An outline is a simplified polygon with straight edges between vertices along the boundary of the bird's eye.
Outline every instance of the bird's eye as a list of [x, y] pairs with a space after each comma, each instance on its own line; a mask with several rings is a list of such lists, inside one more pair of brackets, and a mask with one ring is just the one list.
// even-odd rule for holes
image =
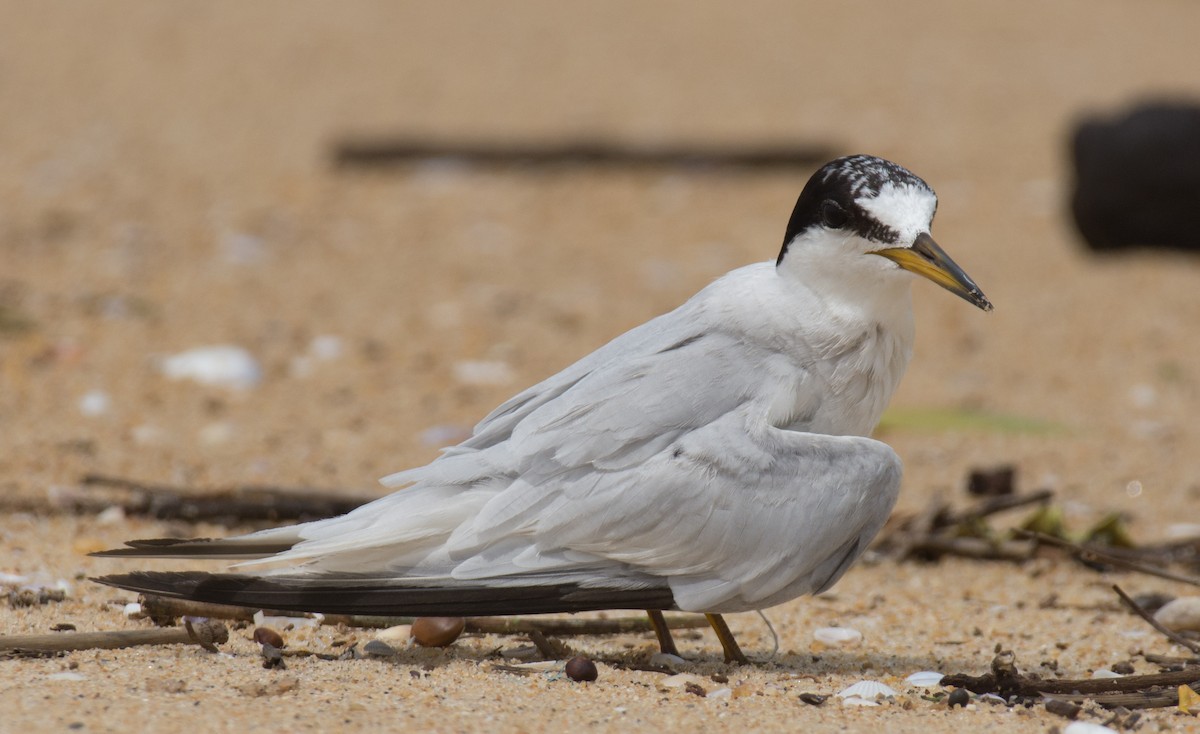
[[822, 202], [820, 210], [822, 223], [827, 227], [831, 229], [839, 229], [846, 224], [849, 218], [848, 212], [844, 209], [835, 201], [830, 198]]

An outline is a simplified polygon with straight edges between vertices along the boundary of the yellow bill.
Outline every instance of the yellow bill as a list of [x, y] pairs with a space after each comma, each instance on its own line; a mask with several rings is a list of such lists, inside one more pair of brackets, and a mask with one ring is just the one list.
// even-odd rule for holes
[[930, 280], [987, 312], [994, 307], [974, 282], [941, 248], [928, 233], [922, 233], [916, 239], [911, 247], [897, 247], [883, 249], [872, 252], [897, 263], [900, 267]]

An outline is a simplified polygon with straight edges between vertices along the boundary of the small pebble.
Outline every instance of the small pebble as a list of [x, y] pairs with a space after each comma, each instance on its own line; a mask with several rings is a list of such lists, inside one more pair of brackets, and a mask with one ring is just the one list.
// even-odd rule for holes
[[397, 651], [392, 647], [386, 643], [380, 640], [370, 640], [363, 646], [362, 650], [365, 654], [377, 657], [390, 657], [396, 655]]
[[659, 652], [651, 656], [649, 663], [652, 666], [664, 668], [673, 672], [678, 672], [688, 667], [688, 661], [677, 655]]
[[1185, 631], [1200, 631], [1200, 597], [1181, 597], [1164, 604], [1154, 615], [1154, 619], [1167, 628], [1176, 632]]
[[1064, 728], [1063, 734], [1117, 734], [1117, 730], [1096, 723], [1079, 721], [1073, 721]]
[[813, 637], [818, 642], [830, 646], [850, 646], [855, 645], [862, 641], [863, 637], [862, 633], [855, 629], [842, 627], [824, 627], [814, 630]]
[[806, 704], [814, 706], [820, 706], [828, 700], [828, 696], [814, 693], [799, 693], [799, 699]]
[[253, 632], [253, 640], [257, 643], [263, 645], [270, 645], [278, 649], [282, 649], [285, 645], [284, 639], [278, 632], [271, 628], [267, 627], [257, 627]]
[[277, 647], [269, 643], [261, 643], [261, 654], [263, 658], [263, 669], [286, 669], [286, 665], [284, 661], [282, 651]]
[[952, 708], [959, 706], [963, 707], [967, 706], [970, 701], [970, 696], [967, 690], [962, 688], [959, 688], [950, 693], [947, 699], [948, 706]]
[[59, 632], [66, 631], [74, 631], [77, 629], [75, 625], [70, 623], [59, 623], [50, 627], [51, 631]]
[[163, 358], [159, 366], [162, 373], [170, 379], [181, 380], [185, 379], [206, 385], [244, 390], [257, 386], [262, 380], [263, 372], [256, 359], [245, 349], [230, 344], [196, 348]]
[[420, 617], [415, 620], [411, 627], [411, 635], [418, 645], [425, 647], [446, 647], [453, 643], [461, 634], [465, 627], [465, 619], [461, 617]]
[[707, 697], [707, 693], [706, 689], [697, 683], [693, 682], [689, 682], [684, 686], [684, 690], [688, 693], [701, 697]]
[[658, 690], [665, 692], [669, 692], [684, 689], [690, 684], [700, 685], [704, 680], [693, 674], [682, 673], [665, 677], [658, 680], [657, 685]]
[[598, 671], [596, 665], [588, 658], [581, 656], [577, 656], [566, 662], [565, 671], [567, 677], [574, 681], [581, 682], [589, 682], [596, 681], [598, 677]]
[[1069, 701], [1057, 699], [1048, 699], [1045, 705], [1047, 712], [1069, 719], [1075, 719], [1082, 709], [1082, 707]]
[[1115, 673], [1122, 675], [1130, 675], [1135, 673], [1135, 669], [1131, 662], [1127, 661], [1124, 661], [1113, 664], [1110, 669]]

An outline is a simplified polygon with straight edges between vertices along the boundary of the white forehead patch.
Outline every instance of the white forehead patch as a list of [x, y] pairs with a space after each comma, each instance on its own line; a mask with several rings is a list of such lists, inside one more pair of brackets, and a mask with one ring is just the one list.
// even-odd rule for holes
[[904, 246], [910, 245], [918, 234], [929, 231], [937, 205], [936, 195], [928, 188], [905, 183], [884, 182], [877, 194], [858, 197], [854, 202], [876, 220], [899, 234], [897, 245]]

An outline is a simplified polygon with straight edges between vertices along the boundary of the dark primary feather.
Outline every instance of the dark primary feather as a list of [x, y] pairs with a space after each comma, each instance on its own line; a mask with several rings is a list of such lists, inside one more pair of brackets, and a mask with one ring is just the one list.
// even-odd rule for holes
[[612, 609], [676, 609], [671, 590], [664, 587], [636, 589], [586, 588], [575, 584], [536, 585], [515, 587], [495, 586], [427, 586], [399, 585], [392, 578], [348, 575], [326, 576], [256, 576], [199, 572], [135, 572], [93, 578], [100, 583], [144, 594], [262, 609], [339, 614], [402, 616], [468, 616], [567, 613]]
[[260, 541], [240, 543], [235, 541], [203, 538], [193, 539], [143, 539], [127, 541], [128, 547], [95, 552], [88, 554], [95, 557], [196, 558], [221, 557], [233, 559], [246, 559], [264, 557], [289, 550], [295, 543], [289, 542], [267, 544]]

